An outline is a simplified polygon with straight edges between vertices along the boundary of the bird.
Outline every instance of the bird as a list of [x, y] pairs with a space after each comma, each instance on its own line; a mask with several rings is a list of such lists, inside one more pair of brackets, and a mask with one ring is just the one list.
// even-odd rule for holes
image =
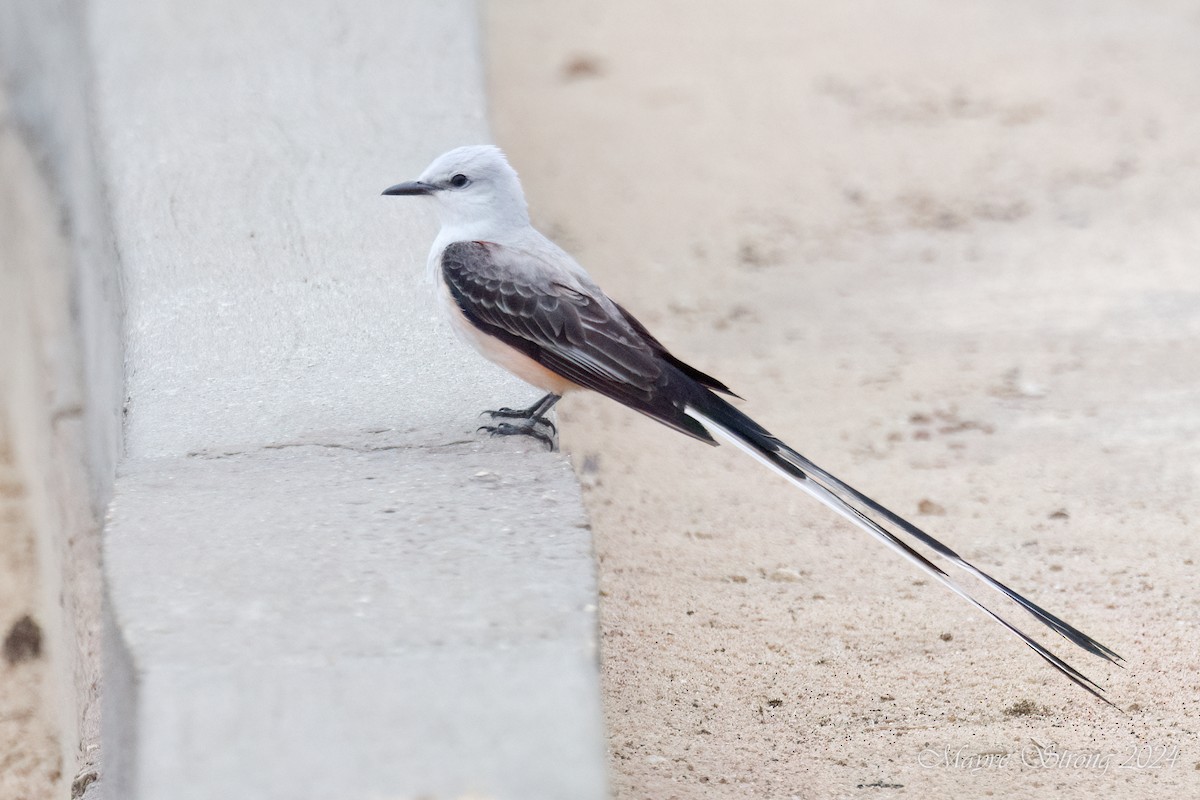
[[532, 226], [520, 179], [502, 151], [492, 144], [457, 147], [434, 159], [418, 178], [388, 187], [382, 195], [419, 197], [433, 201], [441, 226], [429, 253], [428, 266], [440, 304], [456, 333], [482, 355], [546, 394], [528, 408], [486, 411], [494, 423], [479, 429], [498, 436], [526, 435], [554, 447], [557, 430], [546, 415], [565, 393], [592, 390], [710, 446], [722, 439], [741, 450], [895, 552], [1012, 633], [1056, 671], [1103, 702], [1115, 707], [1096, 683], [1003, 616], [973, 597], [918, 545], [1017, 604], [1038, 621], [1079, 648], [1119, 667], [1123, 657], [966, 560], [950, 547], [805, 457], [734, 406], [726, 397], [742, 399], [720, 381], [677, 358], [627, 310], [608, 296], [569, 254]]

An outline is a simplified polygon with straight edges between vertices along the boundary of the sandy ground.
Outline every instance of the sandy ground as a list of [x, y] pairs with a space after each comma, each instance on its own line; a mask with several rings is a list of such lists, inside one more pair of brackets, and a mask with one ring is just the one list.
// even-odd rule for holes
[[[16, 463], [11, 423], [15, 392], [10, 382], [19, 372], [18, 364], [27, 354], [28, 332], [17, 324], [26, 320], [13, 304], [26, 295], [20, 280], [21, 269], [9, 259], [19, 247], [0, 246], [0, 479], [0, 798], [15, 800], [40, 800], [54, 796], [63, 776], [58, 738], [59, 730], [52, 711], [47, 645], [39, 612], [36, 551], [27, 488]], [[18, 237], [17, 227], [26, 221], [24, 203], [14, 194], [26, 185], [18, 177], [18, 170], [25, 167], [24, 154], [8, 121], [4, 96], [0, 94], [0, 225], [0, 237]]]
[[709, 449], [599, 398], [570, 397], [560, 405], [564, 443], [585, 479], [600, 566], [603, 675], [613, 784], [618, 798], [965, 797], [1200, 797], [1200, 649], [1197, 645], [1200, 491], [1200, 4], [1179, 2], [1014, 3], [757, 1], [731, 4], [495, 0], [487, 6], [494, 130], [524, 178], [536, 222], [578, 256], [598, 280], [677, 353], [748, 397], [745, 410], [808, 456], [929, 529], [973, 560], [1126, 656], [1125, 671], [1043, 638], [1106, 687], [1119, 712], [1088, 697], [977, 612], [731, 448]]
[[54, 796], [53, 790], [62, 776], [56, 726], [49, 711], [46, 661], [43, 638], [36, 612], [36, 566], [32, 531], [24, 511], [24, 488], [15, 469], [4, 417], [0, 412], [0, 639], [4, 640], [0, 648], [0, 797], [16, 800], [40, 800]]
[[97, 523], [91, 515], [83, 466], [83, 435], [70, 301], [69, 262], [60, 217], [32, 155], [10, 121], [0, 93], [0, 799], [37, 800], [79, 792], [93, 779], [97, 737], [99, 562]]

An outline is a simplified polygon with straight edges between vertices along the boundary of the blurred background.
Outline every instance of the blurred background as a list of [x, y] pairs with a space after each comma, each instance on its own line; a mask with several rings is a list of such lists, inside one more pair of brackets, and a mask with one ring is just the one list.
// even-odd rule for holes
[[[560, 406], [564, 443], [585, 483], [600, 567], [603, 672], [613, 780], [620, 798], [817, 797], [917, 789], [923, 796], [1198, 792], [1191, 726], [1200, 680], [1191, 634], [1200, 493], [1200, 6], [1193, 2], [808, 3], [763, 0], [738, 4], [495, 2], [486, 5], [493, 129], [526, 183], [534, 219], [681, 358], [718, 377], [748, 400], [742, 407], [770, 431], [1126, 656], [1130, 668], [1112, 671], [1085, 656], [1071, 661], [1106, 686], [1123, 715], [1094, 703], [993, 625], [736, 452], [710, 452], [600, 398], [567, 398]], [[1049, 772], [1021, 766], [1018, 753], [1033, 739], [1076, 751], [1126, 753], [1137, 747], [1185, 748], [1172, 769]], [[920, 766], [922, 751], [1011, 753], [1004, 767], [970, 772]]]
[[[1068, 2], [680, 2], [491, 0], [482, 4], [491, 130], [524, 180], [534, 220], [678, 355], [748, 398], [743, 409], [809, 457], [919, 523], [994, 574], [1126, 656], [1124, 672], [1076, 657], [1073, 662], [1106, 687], [1122, 714], [1094, 702], [977, 614], [734, 452], [711, 451], [597, 398], [569, 398], [560, 405], [563, 443], [585, 488], [600, 569], [602, 663], [612, 785], [618, 798], [789, 798], [879, 794], [1179, 797], [1199, 795], [1196, 537], [1200, 488], [1200, 4], [1180, 0]], [[78, 797], [95, 777], [97, 544], [82, 467], [79, 332], [63, 227], [36, 144], [24, 141], [0, 93], [0, 682], [0, 798]], [[52, 503], [33, 489], [61, 458], [74, 465], [49, 481], [83, 500], [57, 512], [91, 533], [76, 540], [68, 589], [37, 583], [38, 529]], [[1164, 754], [1151, 766], [1046, 770], [1019, 760], [1031, 740], [1072, 752]], [[1004, 767], [967, 772], [921, 756], [962, 750], [1013, 755]], [[50, 613], [81, 621], [65, 662], [53, 662], [41, 631], [64, 626]], [[69, 715], [52, 699], [68, 685], [84, 693], [79, 715]]]

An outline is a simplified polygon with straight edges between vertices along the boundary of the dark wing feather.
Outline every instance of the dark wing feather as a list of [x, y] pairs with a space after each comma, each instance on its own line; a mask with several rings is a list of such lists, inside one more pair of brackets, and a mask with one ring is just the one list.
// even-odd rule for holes
[[517, 260], [536, 256], [489, 242], [468, 241], [449, 244], [442, 256], [442, 275], [453, 300], [471, 324], [521, 352], [557, 374], [626, 405], [691, 436], [715, 444], [709, 432], [684, 412], [683, 393], [669, 390], [680, 377], [679, 370], [661, 356], [666, 350], [651, 337], [649, 342], [641, 326], [633, 327], [624, 313], [609, 300], [544, 276], [541, 270], [523, 268]]
[[1081, 647], [1115, 663], [1120, 656], [970, 564], [951, 549], [790, 449], [743, 413], [707, 390], [730, 392], [723, 384], [674, 358], [635, 318], [603, 295], [546, 279], [538, 269], [521, 268], [520, 258], [537, 259], [531, 254], [483, 242], [460, 242], [447, 247], [442, 260], [443, 275], [452, 296], [470, 322], [561, 375], [699, 439], [716, 444], [701, 423], [684, 414], [687, 408], [715, 425], [825, 503], [919, 565], [1016, 635], [1065, 676], [1102, 700], [1099, 687], [1045, 647], [960, 589], [941, 569], [871, 516], [872, 512], [1014, 600], [1043, 623]]
[[613, 301], [614, 306], [624, 317], [626, 321], [656, 352], [659, 356], [704, 387], [739, 399], [743, 399], [721, 382], [673, 356], [640, 322], [621, 305]]

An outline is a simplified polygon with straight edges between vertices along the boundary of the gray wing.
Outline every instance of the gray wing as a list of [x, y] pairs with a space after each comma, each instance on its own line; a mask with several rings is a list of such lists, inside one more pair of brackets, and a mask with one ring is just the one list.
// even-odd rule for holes
[[450, 244], [442, 254], [442, 274], [450, 294], [466, 318], [481, 331], [503, 341], [559, 375], [613, 399], [699, 439], [715, 444], [709, 432], [682, 410], [693, 393], [705, 389], [687, 371], [703, 375], [689, 366], [682, 370], [656, 340], [597, 289], [578, 284], [572, 276], [541, 267], [535, 254], [489, 242], [470, 241]]

